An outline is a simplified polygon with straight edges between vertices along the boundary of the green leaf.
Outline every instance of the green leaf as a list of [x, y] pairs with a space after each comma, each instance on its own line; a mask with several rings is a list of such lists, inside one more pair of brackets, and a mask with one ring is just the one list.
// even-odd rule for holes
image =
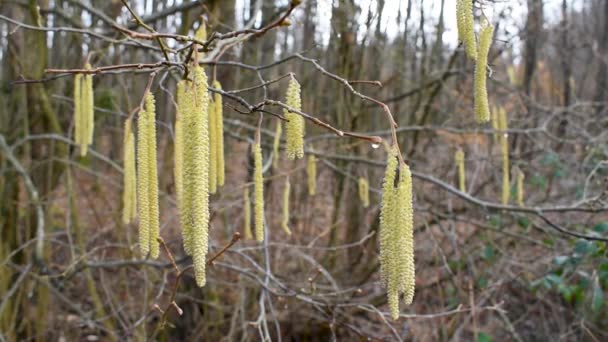
[[578, 239], [575, 244], [574, 251], [579, 254], [583, 255], [590, 254], [594, 253], [597, 249], [597, 247], [593, 242], [582, 239]]
[[549, 284], [556, 285], [558, 285], [562, 283], [563, 282], [563, 278], [560, 276], [556, 274], [551, 273], [551, 274], [546, 275], [545, 278]]
[[555, 265], [561, 266], [567, 263], [570, 259], [570, 257], [566, 255], [562, 255], [560, 256], [556, 256], [553, 261]]
[[601, 311], [604, 301], [604, 296], [603, 291], [600, 285], [598, 276], [597, 278], [596, 276], [595, 278], [592, 295], [591, 306], [592, 311], [596, 313]]
[[482, 258], [485, 260], [491, 260], [494, 258], [495, 254], [493, 247], [490, 245], [486, 245], [482, 253]]
[[592, 228], [592, 229], [597, 232], [602, 233], [608, 233], [608, 222], [601, 222], [597, 224]]
[[487, 334], [483, 332], [479, 332], [477, 336], [477, 342], [491, 342], [492, 340], [492, 338]]

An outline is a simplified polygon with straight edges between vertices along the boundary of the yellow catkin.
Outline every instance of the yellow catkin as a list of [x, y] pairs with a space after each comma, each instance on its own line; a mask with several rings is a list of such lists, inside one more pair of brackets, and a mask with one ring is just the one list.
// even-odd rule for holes
[[287, 235], [291, 235], [291, 231], [289, 227], [289, 207], [290, 187], [290, 183], [289, 178], [286, 178], [283, 194], [283, 215], [281, 227]]
[[[203, 42], [207, 40], [207, 34], [206, 23], [203, 21], [195, 33], [195, 38], [200, 41]], [[203, 59], [205, 57], [205, 53], [201, 52], [197, 52], [198, 57], [199, 61]]]
[[[225, 167], [224, 148], [223, 125], [223, 103], [221, 94], [215, 92], [214, 96], [215, 110], [216, 136], [216, 141], [217, 171], [216, 170], [217, 178], [217, 186], [219, 187], [224, 185], [225, 181]], [[213, 88], [220, 90], [222, 89], [221, 85], [219, 81], [215, 80], [213, 83]]]
[[[400, 270], [401, 280], [401, 290], [404, 295], [404, 301], [406, 305], [410, 305], [413, 300], [415, 289], [415, 267], [414, 254], [413, 209], [412, 182], [411, 170], [407, 164], [401, 164], [400, 177], [397, 196], [397, 202], [399, 205], [398, 225], [400, 229], [402, 239], [401, 244], [403, 259], [400, 263], [405, 270]], [[395, 314], [392, 318], [396, 319]]]
[[488, 55], [493, 37], [493, 27], [486, 21], [482, 26], [479, 36], [479, 42], [476, 65], [475, 68], [475, 91], [474, 95], [476, 120], [480, 123], [486, 122], [490, 120], [489, 105], [488, 100], [486, 80]]
[[380, 218], [380, 231], [379, 235], [380, 245], [380, 266], [382, 281], [387, 290], [388, 303], [390, 312], [393, 319], [397, 319], [399, 315], [399, 296], [403, 293], [406, 304], [411, 304], [414, 295], [415, 281], [413, 226], [412, 186], [410, 168], [405, 164], [401, 165], [398, 185], [395, 189], [397, 162], [396, 149], [392, 149], [389, 153], [383, 184], [382, 203]]
[[[174, 179], [177, 205], [179, 214], [180, 223], [183, 232], [188, 225], [184, 223], [183, 212], [183, 165], [184, 149], [183, 116], [185, 116], [186, 106], [188, 102], [186, 98], [186, 80], [180, 80], [177, 85], [177, 112], [175, 120], [174, 135]], [[183, 234], [184, 244], [184, 249], [189, 256], [191, 253], [189, 241], [186, 247], [186, 234]]]
[[137, 167], [137, 197], [139, 224], [139, 237], [140, 251], [142, 256], [146, 256], [150, 251], [150, 205], [149, 186], [151, 182], [150, 177], [150, 162], [148, 153], [151, 139], [150, 132], [148, 128], [148, 114], [145, 109], [140, 111], [138, 116]]
[[517, 188], [516, 186], [517, 200], [518, 204], [520, 207], [524, 207], [524, 194], [525, 196], [524, 189], [524, 184], [525, 176], [522, 170], [518, 168], [516, 169], [517, 181]]
[[254, 209], [255, 223], [256, 239], [260, 242], [264, 240], [264, 202], [262, 164], [262, 153], [260, 144], [257, 142], [253, 144], [254, 166], [254, 184], [255, 204]]
[[506, 205], [509, 202], [510, 194], [509, 156], [508, 133], [507, 134], [508, 127], [508, 123], [507, 114], [504, 108], [500, 107], [498, 114], [498, 118], [500, 133], [500, 141], [502, 161], [502, 171], [503, 175], [502, 190], [502, 204]]
[[123, 144], [123, 205], [122, 220], [124, 224], [128, 224], [135, 218], [137, 213], [136, 200], [136, 176], [135, 153], [135, 140], [132, 128], [132, 122], [128, 118], [125, 122]]
[[[286, 154], [288, 159], [292, 160], [302, 158], [304, 155], [304, 142], [305, 122], [303, 117], [298, 114], [290, 112], [286, 109], [284, 111], [284, 115], [287, 121], [285, 126], [286, 146]], [[292, 77], [289, 82], [289, 83], [286, 95], [286, 104], [293, 109], [300, 111], [301, 109], [301, 92], [299, 83]]]
[[74, 133], [74, 140], [77, 145], [81, 147], [83, 133], [82, 110], [82, 97], [81, 93], [82, 89], [82, 74], [76, 74], [74, 78]]
[[212, 98], [210, 98], [208, 108], [208, 118], [209, 140], [209, 194], [216, 194], [217, 184], [217, 162], [218, 158], [217, 153], [217, 136], [216, 129], [217, 127], [216, 122], [215, 109], [215, 105]]
[[307, 167], [308, 185], [308, 189], [309, 195], [314, 196], [316, 193], [317, 171], [317, 161], [315, 156], [313, 155], [309, 155], [307, 159]]
[[148, 160], [149, 174], [148, 195], [149, 193], [149, 217], [150, 227], [149, 232], [150, 236], [149, 240], [150, 248], [150, 254], [151, 258], [158, 258], [159, 254], [159, 243], [157, 240], [159, 237], [159, 212], [158, 189], [158, 177], [156, 153], [157, 153], [156, 136], [155, 111], [155, 101], [154, 96], [149, 92], [145, 100], [145, 110], [147, 122], [146, 124], [149, 137], [147, 156]]
[[274, 166], [278, 166], [279, 158], [279, 152], [280, 142], [282, 131], [282, 127], [281, 122], [277, 120], [277, 124], [276, 126], [274, 139], [273, 146], [273, 164]]
[[359, 197], [363, 207], [365, 208], [369, 207], [369, 184], [366, 178], [362, 177], [361, 176], [358, 180], [358, 189]]
[[144, 109], [138, 114], [137, 157], [137, 197], [139, 224], [139, 237], [140, 251], [143, 257], [149, 253], [150, 247], [149, 241], [150, 231], [150, 221], [148, 188], [150, 175], [149, 174], [148, 148], [150, 137], [147, 128], [147, 115]]
[[457, 0], [456, 7], [458, 36], [459, 40], [463, 42], [467, 56], [472, 60], [476, 60], [477, 56], [477, 52], [474, 28], [473, 3], [473, 0]]
[[244, 189], [243, 197], [244, 205], [243, 203], [244, 209], [244, 234], [246, 239], [249, 240], [253, 239], [253, 237], [251, 227], [251, 208], [250, 195], [249, 186]]
[[200, 288], [206, 284], [206, 259], [208, 248], [209, 202], [209, 156], [208, 103], [209, 99], [208, 92], [207, 77], [203, 69], [196, 64], [192, 67], [193, 83], [185, 88], [185, 110], [180, 112], [183, 119], [183, 130], [184, 136], [183, 147], [184, 151], [183, 162], [183, 202], [184, 242], [184, 247], [189, 249], [193, 260], [196, 283]]
[[395, 241], [399, 231], [395, 231], [398, 207], [397, 196], [394, 186], [397, 164], [396, 153], [394, 149], [389, 152], [386, 169], [383, 182], [382, 203], [380, 218], [380, 232], [379, 236], [380, 250], [380, 268], [382, 281], [387, 290], [388, 302], [389, 307], [392, 317], [398, 317], [399, 313], [399, 267], [397, 261], [397, 256], [399, 253], [398, 243]]
[[[87, 126], [86, 124], [87, 130], [86, 141], [87, 145], [91, 145], [93, 141], [94, 131], [94, 99], [92, 74], [85, 74], [83, 81], [83, 90], [82, 94], [83, 98], [83, 106], [85, 111]], [[91, 69], [91, 65], [87, 63], [84, 67], [88, 70]]]
[[455, 154], [455, 161], [458, 172], [459, 188], [461, 192], [466, 192], [465, 166], [465, 157], [464, 152], [462, 149], [458, 149]]

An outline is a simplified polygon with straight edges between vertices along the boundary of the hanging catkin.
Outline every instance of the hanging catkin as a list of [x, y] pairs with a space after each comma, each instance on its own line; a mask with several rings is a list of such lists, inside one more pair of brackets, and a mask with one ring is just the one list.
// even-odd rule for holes
[[490, 120], [489, 105], [487, 91], [486, 79], [488, 55], [492, 41], [493, 35], [493, 27], [485, 20], [479, 34], [479, 42], [476, 65], [475, 68], [475, 91], [474, 95], [476, 120], [480, 123], [486, 122]]
[[[86, 125], [87, 129], [86, 142], [87, 145], [91, 145], [93, 141], [94, 131], [94, 104], [93, 81], [93, 75], [89, 73], [84, 76], [83, 84], [83, 89], [82, 93], [83, 99], [82, 101], [87, 123]], [[85, 64], [85, 69], [90, 70], [91, 68], [91, 64]]]
[[278, 166], [279, 158], [279, 152], [280, 142], [282, 131], [282, 127], [281, 122], [277, 120], [277, 124], [276, 126], [274, 139], [273, 146], [273, 164], [275, 167]]
[[[217, 163], [216, 165], [217, 169], [216, 173], [217, 177], [217, 186], [219, 187], [224, 185], [225, 181], [225, 169], [224, 148], [223, 125], [223, 106], [222, 95], [216, 92], [214, 95], [215, 113], [214, 111], [216, 127], [215, 129], [216, 135], [216, 153]], [[222, 89], [221, 84], [216, 79], [213, 83], [213, 88], [220, 90]]]
[[254, 239], [253, 238], [251, 227], [251, 209], [250, 196], [249, 187], [245, 187], [243, 195], [244, 207], [244, 230], [245, 238], [248, 240]]
[[[186, 80], [182, 80], [177, 83], [177, 112], [175, 120], [174, 135], [174, 178], [176, 197], [180, 223], [183, 230], [188, 226], [184, 223], [183, 210], [183, 167], [184, 147], [183, 118], [186, 114], [187, 106], [186, 93]], [[186, 242], [186, 234], [183, 234], [184, 245], [184, 249], [189, 256], [191, 254], [190, 243], [191, 241]]]
[[406, 305], [410, 305], [413, 300], [415, 289], [415, 267], [414, 254], [413, 209], [412, 182], [411, 172], [409, 166], [403, 162], [400, 169], [400, 178], [398, 187], [397, 200], [399, 207], [399, 215], [397, 224], [401, 227], [401, 235], [404, 240], [404, 245], [403, 254], [404, 260], [401, 261], [405, 268], [402, 278], [402, 286], [401, 290], [404, 294], [404, 301]]
[[206, 259], [208, 248], [209, 202], [209, 154], [208, 103], [209, 99], [207, 77], [203, 69], [197, 63], [192, 67], [193, 83], [186, 88], [185, 93], [186, 102], [184, 111], [180, 111], [183, 118], [183, 131], [184, 135], [183, 146], [184, 151], [183, 164], [183, 198], [184, 246], [190, 250], [193, 260], [196, 283], [200, 288], [206, 284]]
[[366, 208], [369, 206], [369, 184], [366, 178], [362, 177], [361, 176], [358, 180], [358, 189], [359, 197], [363, 207]]
[[498, 115], [499, 126], [500, 132], [500, 141], [502, 161], [502, 171], [503, 175], [502, 190], [502, 204], [505, 205], [509, 203], [510, 193], [509, 156], [508, 133], [507, 134], [508, 127], [508, 123], [507, 114], [504, 108], [500, 107]]
[[132, 123], [130, 119], [126, 119], [124, 127], [123, 150], [123, 205], [122, 220], [125, 225], [129, 223], [137, 216], [136, 195], [136, 176], [135, 153], [135, 140], [132, 128]]
[[464, 163], [465, 159], [464, 152], [462, 149], [458, 149], [455, 154], [455, 161], [458, 172], [459, 188], [461, 192], [466, 192], [465, 175], [465, 165]]
[[254, 209], [256, 240], [260, 242], [264, 240], [264, 202], [262, 164], [262, 154], [261, 147], [259, 142], [255, 142], [253, 145], [254, 165], [254, 186], [255, 202]]
[[467, 56], [472, 60], [476, 60], [477, 56], [477, 50], [475, 38], [473, 8], [473, 0], [457, 0], [456, 7], [458, 36], [459, 40], [463, 42]]
[[157, 258], [159, 254], [159, 244], [157, 240], [159, 233], [158, 180], [156, 158], [156, 139], [155, 116], [155, 102], [152, 93], [147, 93], [145, 100], [145, 108], [139, 113], [138, 122], [138, 138], [137, 153], [138, 165], [137, 184], [140, 225], [139, 230], [140, 249], [143, 256], [149, 253], [152, 258]]
[[[80, 155], [85, 156], [88, 151], [88, 146], [93, 142], [94, 118], [94, 101], [92, 75], [90, 74], [76, 74], [74, 80], [74, 112], [75, 142], [80, 148]], [[85, 64], [85, 69], [90, 70], [91, 67], [89, 63]]]
[[84, 133], [84, 123], [82, 117], [83, 112], [82, 107], [82, 74], [76, 74], [74, 78], [74, 98], [73, 96], [74, 104], [74, 138], [75, 142], [80, 148], [82, 153], [83, 148], [82, 144]]
[[317, 168], [317, 161], [315, 156], [311, 154], [311, 155], [308, 156], [307, 161], [307, 165], [308, 187], [308, 192], [310, 196], [314, 196], [316, 194]]
[[[290, 112], [286, 109], [284, 111], [284, 115], [287, 121], [285, 126], [286, 146], [286, 152], [287, 158], [292, 160], [302, 158], [304, 155], [304, 140], [305, 122], [303, 117], [298, 114]], [[301, 94], [300, 85], [294, 77], [291, 77], [289, 83], [286, 96], [286, 104], [293, 109], [300, 111], [301, 109]]]
[[517, 192], [517, 200], [518, 204], [520, 207], [524, 207], [524, 182], [525, 176], [523, 172], [520, 168], [516, 168], [517, 184], [516, 190]]
[[290, 183], [289, 178], [286, 178], [283, 194], [283, 215], [282, 222], [281, 226], [287, 235], [291, 235], [291, 231], [289, 227], [289, 207], [290, 187]]
[[415, 277], [413, 253], [413, 215], [411, 181], [411, 174], [406, 164], [401, 165], [400, 179], [397, 189], [395, 183], [397, 164], [397, 149], [392, 149], [389, 153], [383, 184], [382, 203], [380, 218], [380, 265], [383, 284], [387, 289], [388, 304], [393, 319], [399, 318], [399, 295], [404, 292], [406, 304], [410, 304], [413, 298]]
[[216, 121], [215, 108], [215, 104], [212, 98], [209, 98], [208, 113], [209, 144], [209, 194], [216, 194], [217, 184], [217, 160], [218, 162], [217, 147], [218, 139], [216, 130], [217, 128]]

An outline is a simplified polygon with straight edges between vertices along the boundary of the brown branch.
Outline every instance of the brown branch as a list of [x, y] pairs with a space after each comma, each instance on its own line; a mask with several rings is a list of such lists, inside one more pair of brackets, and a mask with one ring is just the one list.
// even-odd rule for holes
[[235, 232], [232, 237], [231, 241], [225, 246], [214, 256], [207, 261], [207, 265], [212, 266], [214, 265], [214, 261], [218, 258], [223, 254], [237, 242], [240, 240], [241, 236], [239, 232]]

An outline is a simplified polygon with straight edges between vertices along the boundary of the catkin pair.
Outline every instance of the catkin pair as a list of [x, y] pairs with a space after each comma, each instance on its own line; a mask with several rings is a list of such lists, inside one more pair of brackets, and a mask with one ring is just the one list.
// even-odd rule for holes
[[508, 120], [506, 110], [501, 107], [498, 111], [498, 121], [500, 133], [500, 142], [502, 161], [502, 172], [503, 176], [502, 189], [502, 204], [505, 205], [509, 203], [510, 193], [509, 156], [508, 133], [507, 134], [508, 126]]
[[475, 113], [477, 122], [482, 123], [490, 120], [489, 104], [488, 99], [486, 79], [487, 77], [487, 69], [488, 55], [492, 41], [494, 28], [485, 20], [479, 34], [479, 43], [477, 53], [477, 59], [475, 69], [475, 76], [474, 83], [475, 87], [474, 100]]
[[[80, 155], [85, 156], [88, 150], [88, 146], [92, 144], [94, 132], [94, 99], [92, 74], [76, 74], [74, 80], [74, 112], [75, 142], [80, 148]], [[85, 64], [85, 69], [89, 70], [91, 67], [89, 63]]]
[[317, 161], [315, 156], [313, 155], [309, 155], [307, 159], [307, 174], [308, 192], [310, 196], [314, 196], [316, 193], [316, 189], [317, 167]]
[[460, 148], [456, 151], [455, 156], [455, 161], [458, 172], [459, 188], [461, 192], [466, 192], [466, 188], [465, 167], [465, 163], [464, 165], [465, 158], [464, 151]]
[[290, 187], [290, 182], [289, 178], [286, 178], [283, 194], [283, 217], [281, 225], [282, 228], [287, 235], [291, 235], [291, 231], [289, 227], [289, 205]]
[[460, 41], [464, 44], [466, 53], [469, 58], [473, 60], [477, 60], [477, 51], [474, 28], [473, 5], [473, 0], [457, 0], [456, 7], [458, 36]]
[[252, 147], [252, 152], [254, 156], [254, 172], [253, 176], [254, 180], [254, 189], [255, 199], [254, 210], [255, 230], [256, 240], [260, 242], [264, 240], [264, 199], [262, 154], [261, 147], [259, 142], [255, 142]]
[[176, 153], [182, 153], [181, 159], [175, 159], [181, 166], [176, 171], [176, 184], [181, 183], [178, 193], [178, 203], [185, 251], [192, 256], [193, 260], [196, 283], [200, 288], [206, 284], [206, 259], [208, 248], [209, 202], [209, 159], [210, 155], [208, 106], [209, 98], [208, 92], [207, 77], [203, 69], [197, 63], [192, 66], [193, 82], [183, 81], [178, 85], [178, 117], [180, 128], [180, 137], [175, 137], [180, 146], [176, 146]]
[[143, 256], [150, 254], [153, 259], [159, 257], [159, 243], [157, 240], [159, 236], [159, 214], [158, 191], [158, 182], [156, 152], [155, 104], [154, 96], [149, 92], [145, 98], [145, 108], [139, 112], [138, 121], [137, 167], [137, 202], [139, 206], [139, 234], [140, 250]]
[[[304, 155], [304, 142], [305, 122], [303, 117], [298, 114], [291, 112], [285, 108], [284, 115], [287, 121], [285, 126], [286, 146], [286, 154], [288, 159], [292, 160], [302, 158]], [[291, 77], [289, 83], [286, 96], [286, 102], [287, 106], [299, 111], [301, 110], [301, 92], [300, 85], [294, 77]]]
[[358, 189], [359, 197], [363, 207], [365, 208], [369, 207], [369, 184], [366, 178], [362, 177], [361, 176], [358, 180]]
[[135, 151], [135, 139], [132, 128], [132, 123], [131, 119], [126, 119], [124, 127], [123, 150], [123, 203], [122, 220], [125, 225], [129, 223], [137, 216], [136, 185], [136, 174]]
[[415, 271], [414, 256], [413, 223], [412, 184], [410, 169], [405, 163], [401, 164], [398, 184], [395, 189], [396, 172], [398, 163], [396, 149], [392, 149], [389, 153], [383, 184], [382, 203], [380, 218], [380, 266], [382, 281], [387, 290], [387, 296], [390, 313], [393, 319], [399, 319], [399, 297], [403, 292], [405, 304], [410, 305], [413, 299], [415, 287]]

